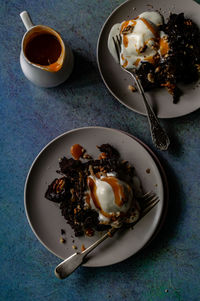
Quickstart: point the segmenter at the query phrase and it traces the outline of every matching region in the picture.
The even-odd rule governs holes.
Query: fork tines
[[[121,45],[121,36],[119,35],[114,36],[116,37],[112,37],[115,47],[116,52],[117,54],[118,60],[120,63],[120,59]]]
[[[142,216],[146,215],[159,201],[159,198],[155,193],[151,192],[149,193],[147,193],[146,196],[145,200],[142,207]]]
[[[153,197],[156,196],[155,192],[151,191],[149,191],[143,195],[138,198],[141,200],[143,201],[141,202],[146,202],[147,201]]]
[[[151,200],[151,201],[145,209],[143,210],[142,214],[145,215],[159,202],[159,198],[157,197],[155,197],[155,198]]]

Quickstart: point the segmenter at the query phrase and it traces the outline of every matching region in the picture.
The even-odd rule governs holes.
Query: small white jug
[[[20,14],[20,16],[27,30],[23,37],[21,47],[20,60],[20,64],[23,72],[26,77],[33,83],[38,86],[47,88],[54,87],[64,82],[70,75],[73,69],[74,61],[73,53],[72,52],[68,45],[64,44],[64,43],[59,33],[47,26],[41,25],[34,26],[28,13],[25,11]],[[42,34],[49,34],[54,36],[59,41],[61,48],[60,56],[58,57],[57,61],[52,63],[48,65],[43,65],[33,62],[28,59],[25,51],[28,44],[33,38]]]

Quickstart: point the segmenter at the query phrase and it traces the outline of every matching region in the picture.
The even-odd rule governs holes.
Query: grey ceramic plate
[[[94,237],[90,238],[85,237],[81,238],[75,238],[72,230],[62,216],[58,205],[44,198],[44,194],[49,184],[54,178],[59,176],[56,172],[59,158],[65,155],[70,157],[70,147],[77,142],[87,149],[87,152],[95,158],[99,153],[95,146],[105,143],[109,143],[118,149],[122,157],[134,165],[137,173],[141,181],[144,192],[152,190],[156,192],[160,199],[160,203],[132,229],[120,231],[112,238],[107,240],[90,254],[84,266],[105,266],[119,262],[138,252],[152,237],[160,223],[164,207],[164,187],[161,174],[157,165],[147,150],[135,139],[125,133],[113,129],[98,127],[88,127],[70,131],[56,138],[45,147],[36,158],[31,167],[27,177],[25,188],[25,207],[28,220],[33,231],[42,244],[50,251],[59,257],[63,259],[69,256],[73,253],[72,245],[76,245],[80,251],[82,243],[87,247],[100,237],[101,233],[97,233]],[[66,230],[66,244],[60,244],[61,229]],[[150,173],[147,173],[147,169],[150,169]]]
[[[200,5],[192,0],[153,0],[149,1],[143,0],[129,0],[114,10],[104,24],[100,34],[97,46],[97,60],[100,73],[105,84],[114,97],[130,109],[141,114],[146,115],[141,96],[136,92],[134,93],[128,90],[128,85],[133,83],[129,75],[120,68],[115,62],[109,52],[107,45],[108,35],[113,25],[127,19],[134,17],[147,10],[158,10],[163,14],[165,18],[168,17],[170,12],[181,13],[179,12],[184,12],[186,17],[190,17],[200,28]],[[172,98],[165,89],[157,89],[147,93],[148,98],[154,109],[157,113],[158,117],[163,118],[171,118],[185,115],[194,111],[200,108],[200,101],[199,97],[200,91],[200,82],[192,85],[182,86],[180,85],[181,90],[184,92],[178,104],[173,104]]]

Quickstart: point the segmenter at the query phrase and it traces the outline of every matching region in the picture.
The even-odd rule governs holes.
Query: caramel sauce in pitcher
[[[43,33],[32,38],[27,44],[25,50],[25,54],[29,61],[33,63],[45,66],[51,65],[57,61],[61,54],[62,48],[60,43],[57,38],[53,35],[48,33]]]

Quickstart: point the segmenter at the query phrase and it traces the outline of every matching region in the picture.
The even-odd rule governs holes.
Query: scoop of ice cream
[[[156,54],[159,54],[159,56],[163,56],[168,52],[169,48],[167,41],[167,35],[163,31],[159,31],[159,26],[163,24],[163,17],[157,12],[145,12],[141,14],[137,17],[131,20],[125,21],[119,24],[115,24],[112,28],[109,35],[108,42],[108,47],[110,52],[114,58],[118,61],[113,41],[113,37],[120,34],[121,38],[121,44],[120,63],[124,68],[129,69],[138,68],[142,62],[148,62],[153,64],[156,59]]]
[[[128,184],[123,181],[119,180],[114,174],[107,174],[106,176],[102,176],[98,178],[90,175],[87,179],[88,191],[86,199],[87,204],[93,209],[95,209],[99,214],[99,219],[101,223],[110,224],[115,221],[120,217],[124,217],[133,205],[133,193],[132,189]]]

